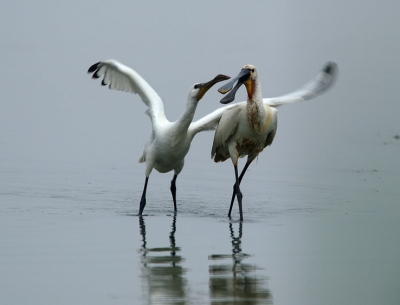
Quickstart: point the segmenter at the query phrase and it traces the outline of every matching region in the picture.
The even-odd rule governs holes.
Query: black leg
[[[238,175],[238,171],[237,166],[234,166],[235,172],[236,184],[235,182],[236,188],[236,190],[235,190],[238,201],[239,207],[240,217],[240,221],[243,221],[242,204],[242,198],[243,196],[240,190],[240,184]]]
[[[142,243],[143,241],[142,248],[145,249],[146,249],[146,231],[144,219],[142,216],[139,216],[139,221],[140,233],[142,237]]]
[[[149,177],[146,177],[143,191],[141,199],[140,204],[139,214],[137,215],[142,215],[142,213],[146,204],[146,193],[148,181]]]
[[[174,209],[175,213],[177,211],[176,200],[176,182],[177,176],[175,173],[171,182],[171,186],[170,188],[173,199],[174,205]]]
[[[228,215],[230,218],[232,209],[236,193],[236,182],[233,187],[233,191],[231,201],[230,207]],[[240,184],[246,171],[250,164],[251,164],[252,160],[250,161],[248,160],[245,165],[239,177],[239,184]]]

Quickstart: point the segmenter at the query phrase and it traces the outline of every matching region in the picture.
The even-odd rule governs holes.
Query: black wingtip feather
[[[106,86],[108,84],[104,82],[104,78],[101,83],[102,86]]]
[[[333,74],[336,67],[336,64],[333,62],[328,62],[323,70],[325,73],[329,74]]]
[[[97,70],[99,65],[101,62],[98,62],[89,67],[88,72],[86,73],[91,73]]]

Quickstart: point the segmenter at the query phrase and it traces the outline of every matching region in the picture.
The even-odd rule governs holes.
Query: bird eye
[[[251,72],[254,72],[254,69],[251,69]]]
[[[199,84],[195,84],[194,87],[194,89],[198,89],[199,88]]]

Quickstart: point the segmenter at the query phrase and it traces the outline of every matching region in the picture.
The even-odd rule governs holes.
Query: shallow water
[[[132,168],[95,168],[34,163],[16,164],[8,163],[3,172],[1,195],[0,249],[1,279],[0,303],[5,304],[379,304],[397,304],[400,297],[400,242],[399,208],[398,169],[310,169],[312,179],[297,181],[271,169],[275,176],[273,181],[266,179],[261,188],[256,168],[252,169],[242,187],[244,194],[244,223],[238,221],[238,209],[235,203],[232,221],[227,217],[231,172],[225,169],[206,179],[192,165],[178,183],[178,215],[172,213],[172,203],[168,189],[170,176],[152,173],[145,216],[141,218],[136,216],[143,179],[132,180]]]

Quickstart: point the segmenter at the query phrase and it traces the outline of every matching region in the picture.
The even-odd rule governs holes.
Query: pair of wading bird
[[[184,165],[184,158],[189,150],[192,139],[199,132],[209,130],[216,130],[211,154],[215,162],[222,162],[229,158],[232,160],[235,173],[235,182],[228,216],[230,217],[234,200],[237,196],[241,221],[243,220],[242,203],[242,194],[240,190],[240,183],[247,169],[251,163],[265,147],[271,145],[275,136],[277,128],[277,111],[275,107],[288,103],[299,102],[313,98],[325,92],[333,82],[336,75],[337,67],[336,63],[328,62],[313,80],[294,92],[275,98],[262,98],[261,85],[256,68],[252,65],[245,65],[236,77],[221,87],[218,91],[223,94],[229,93],[221,101],[224,105],[234,101],[236,92],[244,83],[248,96],[247,101],[223,107],[218,109],[196,121],[192,122],[198,102],[213,85],[230,78],[224,75],[219,75],[209,82],[196,84],[190,89],[185,110],[177,121],[171,123],[165,116],[163,102],[157,93],[153,89],[137,72],[115,60],[107,60],[94,64],[89,68],[88,73],[93,73],[93,78],[99,78],[104,76],[101,85],[109,85],[109,88],[138,94],[148,108],[145,113],[150,117],[152,125],[152,132],[149,140],[145,146],[143,154],[139,162],[146,162],[145,181],[138,215],[142,215],[146,202],[146,193],[149,176],[153,168],[162,173],[174,170],[174,174],[170,187],[174,204],[174,210],[177,211],[176,200],[176,180]],[[239,158],[248,155],[247,162],[239,176],[237,167]]]

